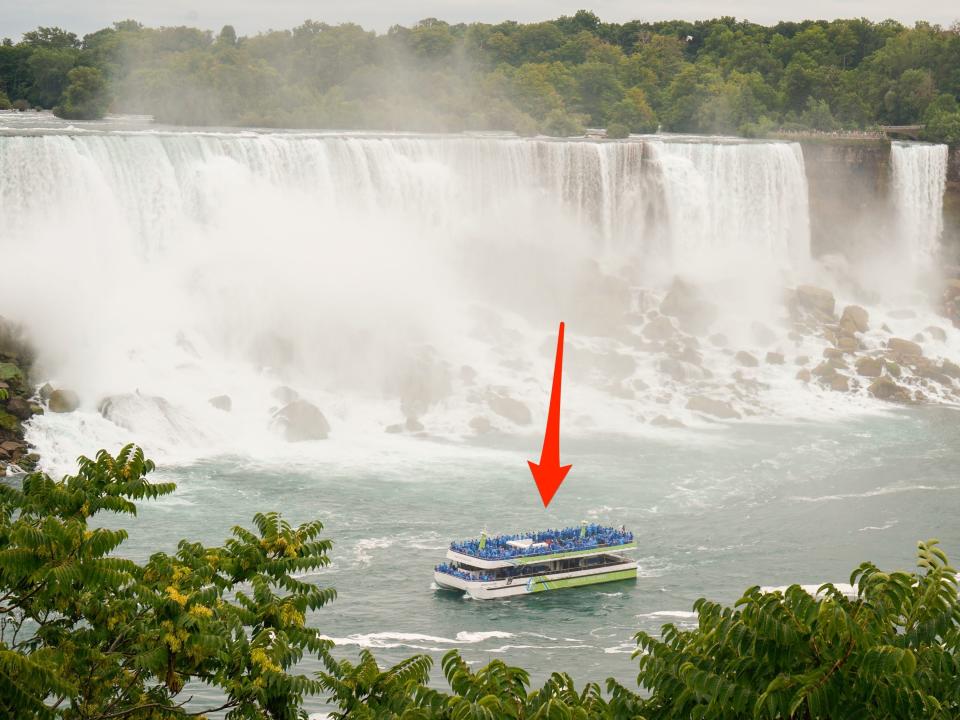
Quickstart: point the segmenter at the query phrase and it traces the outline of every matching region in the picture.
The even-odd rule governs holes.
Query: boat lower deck
[[[635,579],[637,575],[637,563],[622,556],[610,554],[585,558],[572,558],[498,570],[493,572],[461,565],[448,566],[446,571],[439,569],[435,571],[434,580],[440,588],[462,591],[477,599],[492,599],[601,583]]]

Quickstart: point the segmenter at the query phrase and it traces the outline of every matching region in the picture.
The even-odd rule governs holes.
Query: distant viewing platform
[[[602,548],[618,548],[633,542],[633,533],[622,527],[618,528],[590,524],[585,526],[525,533],[514,535],[503,535],[451,542],[450,549],[454,552],[484,560],[508,560],[513,558],[574,552]]]

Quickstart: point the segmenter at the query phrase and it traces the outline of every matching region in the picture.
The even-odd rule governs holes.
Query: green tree
[[[918,546],[919,573],[883,572],[871,563],[864,563],[850,576],[857,594],[850,598],[830,583],[821,587],[816,598],[795,584],[783,592],[764,592],[756,587],[748,589],[733,609],[702,599],[695,602],[699,627],[687,631],[667,624],[660,638],[643,632],[637,633],[640,661],[639,682],[651,692],[641,714],[648,720],[674,718],[755,719],[900,718],[953,718],[960,712],[960,619],[956,573],[934,540]]]
[[[26,64],[32,81],[26,95],[32,104],[47,108],[52,107],[58,103],[68,82],[67,75],[74,66],[77,58],[77,51],[72,49],[60,49],[43,46],[32,51]]]
[[[305,614],[332,600],[335,592],[298,579],[303,572],[326,566],[330,541],[320,539],[321,523],[313,522],[293,528],[276,513],[254,516],[255,532],[238,526],[222,548],[182,540],[175,554],[156,553],[142,566],[116,554],[128,532],[98,526],[101,513],[136,514],[136,501],[154,499],[174,491],[173,483],[151,483],[145,478],[154,466],[139,450],[127,445],[115,458],[102,450],[94,460],[80,457],[78,474],[55,481],[40,473],[26,476],[20,489],[0,481],[0,715],[20,720],[54,718],[92,720],[184,717],[183,687],[189,682],[203,682],[218,689],[232,718],[301,719],[303,697],[320,691],[319,682],[291,671],[306,651],[322,656],[330,645],[316,630],[305,626]]]
[[[61,104],[53,108],[54,115],[68,119],[89,120],[102,118],[108,108],[110,100],[106,81],[101,72],[95,68],[87,67],[78,67],[73,69],[68,73],[67,78],[69,83],[64,92]]]

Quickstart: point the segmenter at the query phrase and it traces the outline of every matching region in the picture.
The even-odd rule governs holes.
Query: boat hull
[[[496,599],[589,585],[628,580],[635,580],[637,576],[637,562],[630,561],[600,568],[594,568],[564,572],[547,573],[527,578],[486,582],[478,581],[469,581],[436,570],[434,574],[435,583],[442,589],[457,590],[464,592],[474,599]]]

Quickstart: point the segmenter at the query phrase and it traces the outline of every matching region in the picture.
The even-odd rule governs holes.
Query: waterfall
[[[118,441],[146,434],[167,450],[191,443],[229,448],[260,443],[280,385],[290,385],[322,407],[341,436],[348,427],[380,431],[406,414],[449,413],[451,428],[463,428],[496,395],[534,403],[540,391],[531,381],[544,333],[565,317],[582,341],[603,349],[620,336],[638,284],[690,271],[729,275],[740,290],[807,262],[809,223],[802,153],[796,144],[641,138],[623,142],[560,141],[498,137],[115,131],[69,132],[0,133],[0,253],[16,269],[0,289],[0,312],[26,322],[39,346],[41,372],[84,398],[85,435],[92,433],[101,397],[140,392],[111,403]],[[616,355],[607,365],[584,371],[601,396],[631,372]],[[571,390],[569,403],[586,417],[605,413],[596,392]],[[230,414],[209,407],[207,397],[231,394],[234,408]],[[571,356],[571,373],[586,361]]]
[[[948,156],[948,146],[941,144],[894,142],[891,148],[891,158],[893,193],[900,247],[917,266],[927,266],[934,260],[939,250],[939,243],[943,228],[943,199],[946,183]]]

